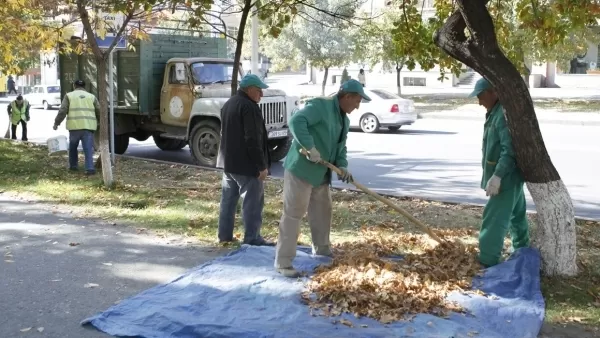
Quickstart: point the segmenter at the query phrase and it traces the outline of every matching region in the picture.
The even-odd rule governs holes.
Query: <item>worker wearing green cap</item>
[[[524,179],[521,171],[516,162],[511,136],[506,124],[505,111],[499,100],[495,90],[487,80],[483,78],[476,83],[474,90],[468,97],[477,97],[480,105],[486,108],[487,112],[484,126],[482,167],[483,171],[481,185],[489,199],[484,209],[479,237],[479,260],[481,264],[487,267],[495,265],[499,263],[506,233],[510,231],[513,250],[529,246],[529,229],[526,211],[526,203],[524,193]]]
[[[289,123],[293,141],[284,163],[283,214],[280,221],[274,268],[284,276],[293,278],[300,275],[293,266],[301,220],[307,212],[311,233],[313,254],[327,256],[331,256],[330,241],[330,231],[332,216],[332,205],[330,191],[331,171],[318,162],[322,159],[333,164],[342,170],[343,174],[337,177],[344,182],[352,182],[352,176],[348,170],[346,142],[349,126],[349,114],[359,107],[362,100],[372,100],[365,94],[362,84],[352,79],[342,84],[337,94],[331,97],[322,97],[309,100],[303,108],[294,114]],[[308,151],[308,156],[300,154],[302,150]]]

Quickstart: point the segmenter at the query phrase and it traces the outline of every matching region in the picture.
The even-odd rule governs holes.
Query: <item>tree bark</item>
[[[246,27],[247,19],[252,8],[252,0],[244,0],[244,6],[242,9],[242,13],[238,29],[238,33],[237,37],[236,48],[234,56],[234,65],[232,77],[231,90],[231,94],[232,96],[236,94],[238,86],[238,82],[239,66],[242,54],[244,36],[244,32]]]
[[[84,30],[88,38],[88,42],[92,50],[97,68],[98,76],[98,99],[100,106],[99,146],[100,154],[100,160],[102,164],[102,170],[104,185],[108,188],[114,187],[114,180],[112,170],[112,165],[110,159],[109,145],[108,116],[107,73],[106,55],[109,53],[103,53],[99,47],[95,39],[96,36],[92,27],[87,10],[85,7],[86,4],[84,0],[78,0],[77,3],[78,12],[79,12]],[[129,21],[130,17],[125,21],[125,25]]]
[[[322,90],[321,95],[324,96],[325,96],[326,82],[327,84],[328,73],[329,67],[324,67],[324,75],[322,85]]]
[[[403,68],[403,64],[398,64],[396,65],[397,79],[397,93],[400,97],[402,91],[401,74],[401,72]]]
[[[107,188],[112,188],[114,185],[114,179],[112,171],[112,164],[110,158],[110,151],[109,147],[110,133],[109,135],[108,97],[107,90],[108,86],[106,77],[107,75],[107,66],[105,58],[95,58],[98,75],[98,98],[100,106],[100,126],[99,131],[100,135],[99,140],[100,160],[102,164],[102,172],[104,184]]]
[[[528,88],[515,66],[507,59],[498,46],[493,23],[486,6],[486,0],[457,0],[458,10],[449,17],[444,25],[434,36],[434,41],[444,52],[478,72],[494,86],[506,111],[507,124],[513,139],[517,164],[522,171],[528,187],[536,206],[538,227],[532,231],[532,245],[540,249],[542,257],[542,269],[546,275],[572,276],[577,274],[576,255],[576,227],[572,201],[568,191],[547,153]],[[469,39],[465,34],[465,27],[471,32]]]

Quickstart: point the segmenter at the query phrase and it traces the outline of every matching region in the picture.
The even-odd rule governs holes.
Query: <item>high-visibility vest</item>
[[[69,100],[69,110],[67,116],[67,120],[66,124],[67,130],[87,130],[96,131],[97,127],[97,121],[95,113],[94,103],[96,99],[94,95],[83,90],[78,89],[66,94]]]
[[[11,103],[11,124],[16,125],[18,124],[20,120],[26,121],[26,112],[28,104],[28,100],[24,100],[20,109],[17,105],[16,100]]]

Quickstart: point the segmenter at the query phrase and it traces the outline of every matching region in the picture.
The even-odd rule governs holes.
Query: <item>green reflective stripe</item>
[[[96,118],[95,117],[85,116],[72,116],[71,119],[74,120],[92,120],[96,121]]]
[[[91,112],[95,113],[95,108],[70,108],[69,111],[72,112]]]

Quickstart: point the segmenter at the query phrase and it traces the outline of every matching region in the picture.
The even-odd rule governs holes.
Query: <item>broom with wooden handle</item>
[[[433,232],[424,224],[420,221],[414,217],[408,212],[382,196],[371,190],[366,187],[353,179],[351,182],[356,187],[372,197],[383,203],[387,205],[404,216],[410,221],[417,226],[426,233],[437,242],[441,244],[445,244],[445,241],[439,237]],[[320,160],[318,163],[323,165],[327,167],[342,177],[343,172],[338,168],[332,164],[324,160]],[[300,149],[300,153],[306,156],[308,156],[309,153],[305,148]]]

